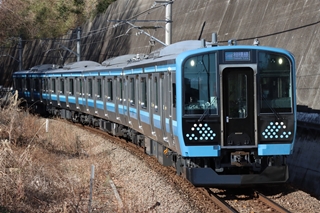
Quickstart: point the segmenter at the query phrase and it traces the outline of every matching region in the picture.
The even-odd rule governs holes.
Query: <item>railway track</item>
[[[270,208],[271,208],[272,211],[271,212],[285,213],[289,213],[291,212],[287,210],[278,204],[274,202],[273,201],[262,194],[256,191],[255,192],[255,196],[257,199],[257,200]]]
[[[185,193],[196,205],[201,206],[202,212],[231,212],[229,213],[243,212],[243,208],[254,210],[248,212],[274,212],[285,213],[289,212],[289,211],[280,206],[262,194],[257,191],[248,191],[244,193],[246,198],[241,201],[246,203],[241,204],[242,208],[239,208],[240,201],[235,197],[230,199],[231,195],[235,193],[232,191],[227,191],[224,195],[215,192],[211,189],[207,188],[196,188],[186,180],[180,176],[176,175],[176,173],[173,168],[169,167],[165,167],[158,163],[156,159],[152,157],[145,154],[144,149],[132,143],[129,143],[123,139],[111,135],[105,132],[98,129],[86,126],[83,126],[79,124],[74,124],[79,127],[101,136],[115,143],[136,156],[144,160],[153,170],[157,171],[160,175],[165,176],[169,183],[173,184]],[[238,204],[237,206],[234,206],[234,202]]]
[[[258,191],[246,188],[241,189],[234,189],[223,191],[225,190],[213,189],[207,189],[209,195],[227,205],[226,209],[228,208],[230,209],[225,211],[230,212],[268,212],[285,213],[289,213],[290,211],[281,206],[264,195]]]

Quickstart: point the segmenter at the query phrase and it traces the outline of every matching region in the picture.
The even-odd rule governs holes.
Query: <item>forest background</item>
[[[6,42],[9,42],[10,38],[19,37],[23,39],[50,38],[55,38],[64,35],[68,30],[73,29],[82,24],[89,19],[93,18],[99,14],[104,12],[112,2],[117,1],[115,0],[51,0],[0,0],[0,45],[5,45]]]

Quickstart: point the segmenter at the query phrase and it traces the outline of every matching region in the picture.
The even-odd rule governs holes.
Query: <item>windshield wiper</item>
[[[270,105],[268,100],[262,95],[262,99],[263,101],[272,112],[275,116],[277,119],[278,120],[283,120],[283,119],[277,111],[271,106]]]
[[[209,108],[210,110],[209,105],[208,107],[201,116],[198,120],[198,122],[201,122],[209,113]]]

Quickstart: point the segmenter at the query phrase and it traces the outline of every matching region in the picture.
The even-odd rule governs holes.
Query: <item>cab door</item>
[[[256,130],[255,119],[255,91],[254,70],[250,67],[226,67],[222,69],[222,100],[222,126],[223,130],[222,132],[223,142],[222,146],[231,148],[234,147],[244,146],[251,147],[256,145],[255,134]]]

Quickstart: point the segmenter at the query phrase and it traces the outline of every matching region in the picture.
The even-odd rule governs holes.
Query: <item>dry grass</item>
[[[111,191],[106,173],[110,168],[110,159],[108,150],[101,149],[93,151],[93,145],[90,138],[83,138],[82,132],[74,130],[72,126],[60,121],[50,121],[50,127],[49,132],[45,131],[45,120],[32,115],[25,111],[22,111],[18,108],[19,102],[15,96],[11,97],[8,105],[0,109],[0,182],[1,186],[0,195],[0,212],[88,212],[90,187],[90,172],[91,165],[96,165],[92,206],[93,212],[111,212],[115,211],[112,193],[105,193]],[[100,146],[106,141],[100,141],[100,144],[94,144],[94,146]]]

